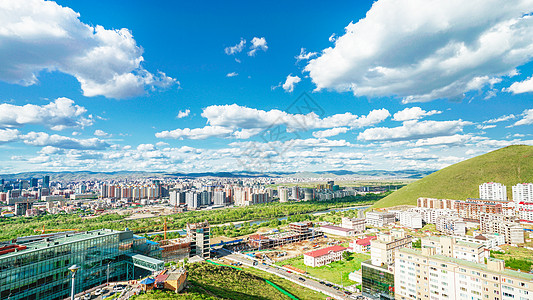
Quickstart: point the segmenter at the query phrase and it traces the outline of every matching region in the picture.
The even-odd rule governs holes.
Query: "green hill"
[[[447,167],[431,174],[396,191],[376,203],[373,207],[377,208],[390,207],[398,205],[416,205],[416,198],[423,197],[457,199],[475,198],[479,197],[479,184],[486,182],[498,182],[507,186],[508,199],[512,199],[512,186],[518,183],[529,182],[533,182],[533,146],[517,145],[513,145],[481,155]]]

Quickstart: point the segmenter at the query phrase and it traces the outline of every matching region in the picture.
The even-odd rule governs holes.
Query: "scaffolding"
[[[309,223],[290,223],[288,231],[281,232],[270,234],[256,234],[249,236],[248,240],[248,244],[250,248],[259,250],[264,249],[272,248],[288,244],[302,241],[321,236],[324,234],[320,231],[316,231],[312,228],[310,228],[311,224]]]

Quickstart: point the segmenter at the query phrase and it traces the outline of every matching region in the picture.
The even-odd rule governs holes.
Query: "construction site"
[[[322,236],[316,236],[308,240],[303,240],[278,246],[271,249],[268,249],[252,251],[247,255],[253,256],[258,259],[262,259],[270,263],[273,263],[302,255],[307,252],[318,249],[324,248],[328,246],[340,244],[342,242],[335,239]]]
[[[298,222],[289,224],[288,231],[280,231],[267,234],[253,234],[248,237],[248,245],[251,249],[256,250],[271,249],[285,245],[307,240],[313,240],[314,238],[322,236],[322,232],[318,231],[312,228],[312,222]]]
[[[209,232],[210,226],[207,221],[196,223],[187,223],[187,236],[183,238],[167,239],[167,220],[165,219],[163,224],[164,226],[164,239],[158,242],[161,249],[161,258],[166,262],[182,260],[187,257],[198,255],[203,258],[209,258],[210,254],[210,241]],[[137,229],[143,229],[152,226],[146,226],[148,227],[134,228]]]

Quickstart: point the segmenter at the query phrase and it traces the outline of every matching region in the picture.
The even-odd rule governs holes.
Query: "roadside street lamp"
[[[78,271],[79,268],[80,267],[75,264],[68,269],[72,272],[72,287],[71,296],[71,300],[74,300],[75,296],[75,276],[77,271]]]
[[[109,286],[109,272],[110,262],[108,262],[107,267],[107,281],[106,286]]]

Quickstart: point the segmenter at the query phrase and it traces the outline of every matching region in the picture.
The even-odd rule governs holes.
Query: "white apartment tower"
[[[479,186],[479,193],[480,199],[491,200],[501,200],[506,201],[507,199],[507,195],[506,186],[500,183],[490,182],[486,183],[484,183]]]
[[[533,202],[533,183],[518,183],[518,184],[512,187],[512,191],[513,201],[516,202]]]

